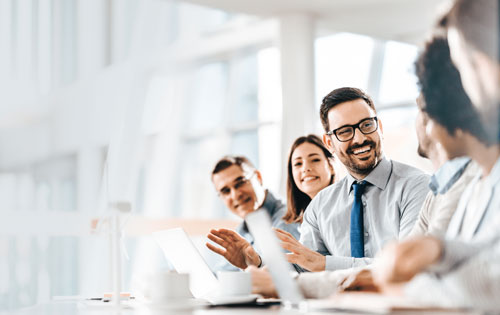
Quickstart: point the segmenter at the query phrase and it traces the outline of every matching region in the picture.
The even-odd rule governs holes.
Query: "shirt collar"
[[[493,185],[500,181],[500,157],[496,162],[491,171],[488,177]]]
[[[460,157],[448,161],[443,164],[432,176],[430,180],[429,187],[434,195],[441,194],[445,194],[461,176],[470,162],[472,160],[468,157]]]
[[[266,196],[264,201],[262,205],[259,209],[263,209],[268,213],[271,218],[274,214],[277,210],[277,199],[274,197],[270,191],[266,189]],[[244,220],[242,224],[241,229],[242,231],[247,232],[249,231],[245,220]]]
[[[375,186],[382,190],[386,188],[388,182],[392,171],[392,164],[387,158],[383,157],[376,167],[366,176],[363,180],[370,184]],[[352,175],[348,174],[347,176],[349,191],[352,189],[352,185],[356,180]]]
[[[269,190],[266,190],[266,196],[264,201],[261,207],[262,208],[266,209],[266,210],[271,217],[273,216],[276,211],[277,206],[276,205],[277,201],[276,199]]]

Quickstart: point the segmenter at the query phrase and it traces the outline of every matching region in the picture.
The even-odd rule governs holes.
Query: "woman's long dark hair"
[[[311,199],[308,195],[301,191],[299,189],[295,183],[292,171],[292,156],[296,148],[302,144],[307,142],[317,146],[322,150],[328,162],[332,165],[333,161],[333,157],[331,153],[324,145],[321,139],[317,136],[313,134],[300,137],[296,139],[292,145],[288,158],[287,171],[288,174],[287,179],[287,211],[283,218],[284,221],[288,223],[301,223],[302,221],[303,214]],[[333,183],[335,174],[333,172],[330,184]]]

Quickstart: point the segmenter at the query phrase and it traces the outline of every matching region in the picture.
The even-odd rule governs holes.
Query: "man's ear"
[[[335,149],[332,142],[331,138],[332,137],[326,134],[323,134],[323,142],[327,149],[333,154],[335,153]]]
[[[381,120],[379,118],[378,122],[379,128],[383,136],[383,124]]]
[[[262,175],[261,175],[260,171],[256,170],[255,171],[256,175],[258,180],[261,185],[263,185]]]

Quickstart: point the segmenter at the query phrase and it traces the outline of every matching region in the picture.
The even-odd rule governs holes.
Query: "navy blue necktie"
[[[352,257],[359,258],[364,257],[364,238],[363,215],[363,208],[361,196],[363,194],[366,183],[365,181],[359,182],[361,183],[355,182],[353,184],[354,198],[354,202],[351,211],[350,235],[351,255]]]

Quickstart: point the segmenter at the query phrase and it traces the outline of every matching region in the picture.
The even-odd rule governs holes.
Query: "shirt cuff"
[[[333,256],[326,256],[325,269],[331,271],[356,267],[360,267],[369,265],[373,262],[373,258],[366,257],[362,258],[345,257]]]
[[[352,268],[354,263],[354,258],[352,257],[344,257],[330,256],[326,256],[325,266],[325,270],[333,271],[334,270],[345,269]]]

